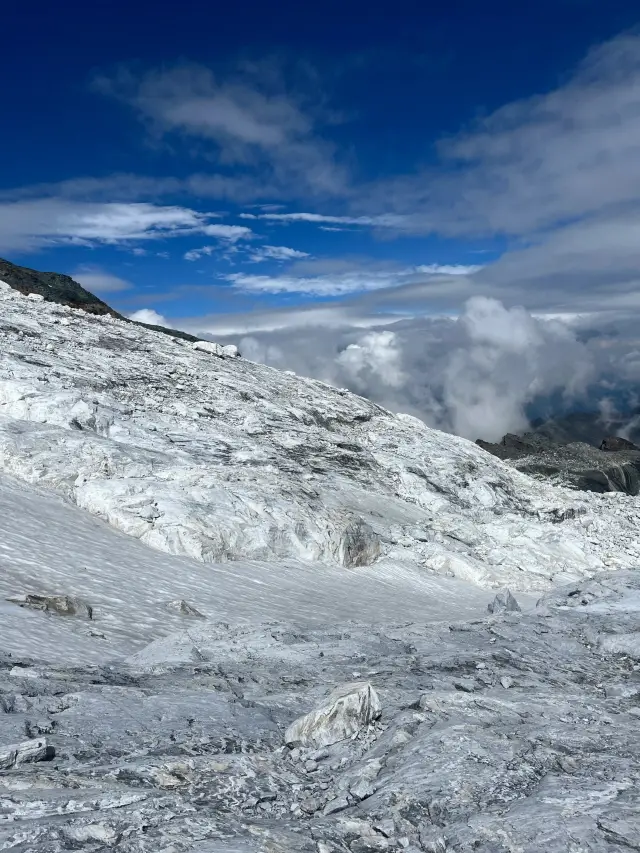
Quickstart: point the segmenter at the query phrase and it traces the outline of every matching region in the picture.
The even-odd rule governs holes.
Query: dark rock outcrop
[[[42,296],[45,300],[100,316],[109,315],[123,321],[128,322],[181,339],[196,342],[198,338],[182,331],[131,320],[120,314],[96,296],[84,288],[70,276],[53,272],[42,272],[14,264],[0,257],[0,280],[24,295],[35,294]]]
[[[618,436],[610,436],[603,439],[599,447],[600,450],[608,452],[618,452],[626,450],[631,450],[640,451],[640,448],[632,442]]]
[[[606,437],[597,448],[581,441],[563,442],[550,440],[547,435],[539,433],[527,433],[521,436],[506,434],[498,444],[477,440],[476,444],[491,454],[511,463],[515,468],[530,475],[553,480],[583,491],[608,492],[621,492],[631,495],[640,494],[640,449],[627,440],[617,437]]]
[[[110,315],[124,320],[125,318],[93,294],[84,288],[70,276],[52,272],[41,272],[28,268],[16,265],[4,259],[0,259],[0,279],[14,289],[24,294],[38,294],[46,300],[98,315]]]

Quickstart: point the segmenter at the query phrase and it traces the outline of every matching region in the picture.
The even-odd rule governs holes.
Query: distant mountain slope
[[[532,431],[519,435],[507,434],[498,443],[490,443],[478,439],[476,443],[486,451],[509,463],[524,473],[562,483],[578,490],[601,492],[621,492],[636,496],[640,491],[640,447],[627,440],[615,436],[616,426],[622,428],[622,420],[617,424],[611,421],[605,424],[597,413],[576,415],[561,419],[538,423]]]
[[[85,311],[90,314],[101,316],[110,316],[173,336],[194,342],[197,338],[181,331],[164,327],[141,323],[130,320],[117,312],[106,303],[83,287],[70,276],[53,272],[43,272],[20,266],[0,257],[0,280],[24,295],[35,294],[42,296],[46,301]]]
[[[70,276],[52,272],[42,272],[17,265],[0,258],[0,279],[14,289],[26,295],[32,293],[42,295],[46,301],[55,302],[72,308],[81,309],[95,315],[109,315],[123,319],[121,315],[104,302],[84,288]]]

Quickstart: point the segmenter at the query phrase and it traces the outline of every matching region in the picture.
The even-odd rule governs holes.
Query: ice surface
[[[0,288],[0,471],[57,491],[114,527],[161,551],[209,562],[229,561],[231,575],[241,570],[231,563],[247,560],[276,562],[305,560],[350,570],[371,563],[381,578],[410,567],[487,586],[536,591],[609,568],[635,566],[640,556],[637,533],[640,501],[612,501],[535,482],[465,440],[430,429],[413,417],[393,414],[364,399],[322,383],[286,374],[241,358],[223,358],[193,349],[188,343],[108,317],[96,317],[47,302],[36,303],[7,288]]]
[[[167,610],[167,602],[182,598],[212,621],[226,620],[235,623],[283,620],[305,624],[329,624],[354,619],[380,624],[404,618],[413,620],[458,619],[483,615],[491,594],[456,579],[441,578],[415,566],[386,559],[372,566],[349,570],[337,566],[286,561],[279,564],[244,561],[213,564],[154,551],[56,495],[0,475],[0,648],[42,659],[87,662],[130,654],[151,640],[187,626],[197,627],[200,622]],[[94,608],[92,621],[26,610],[4,599],[27,593],[73,595],[85,600]]]

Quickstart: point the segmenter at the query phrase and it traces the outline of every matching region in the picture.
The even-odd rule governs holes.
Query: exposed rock
[[[181,331],[130,320],[117,312],[104,302],[83,287],[68,275],[50,272],[43,272],[20,266],[0,258],[0,281],[27,297],[32,301],[46,301],[81,310],[96,316],[111,316],[122,321],[160,332],[176,338],[194,341],[195,337]]]
[[[183,616],[187,616],[202,619],[207,618],[194,607],[182,599],[176,599],[166,603],[164,608],[168,611]]]
[[[338,688],[331,693],[325,705],[299,719],[288,728],[285,734],[285,742],[289,745],[297,745],[321,747],[328,746],[357,735],[364,728],[380,717],[381,707],[376,691],[369,682],[353,682]]]
[[[262,626],[199,624],[193,633],[205,653],[196,660],[177,665],[170,647],[182,644],[183,633],[165,638],[166,667],[154,656],[146,668],[111,659],[106,665],[68,667],[0,656],[0,736],[6,744],[20,741],[12,735],[47,719],[47,742],[56,748],[55,763],[15,763],[0,781],[3,817],[0,823],[0,846],[37,853],[60,853],[76,847],[121,849],[127,853],[194,850],[204,853],[257,853],[261,850],[330,853],[355,850],[503,853],[506,827],[510,849],[564,853],[572,848],[611,853],[633,848],[637,835],[637,779],[640,773],[637,697],[628,689],[640,680],[629,657],[593,645],[588,637],[627,637],[637,629],[640,571],[622,571],[564,587],[545,597],[537,611],[499,622],[489,617],[462,623],[343,624],[304,630],[280,622]],[[346,679],[357,661],[384,694],[384,718],[358,736],[317,749],[299,748],[297,762],[282,744],[282,731],[309,698]],[[451,684],[479,671],[474,692],[456,691]],[[311,775],[304,770],[307,760],[319,763]],[[495,686],[511,678],[509,691]]]
[[[78,309],[97,315],[109,315],[121,318],[119,314],[69,276],[50,272],[41,272],[14,264],[4,259],[0,259],[0,279],[17,291],[30,297],[40,297],[46,300]]]
[[[46,738],[38,738],[8,746],[0,746],[0,770],[7,770],[22,764],[44,761],[52,759],[55,754],[55,750],[47,742]]]
[[[607,452],[618,452],[627,450],[636,451],[640,451],[640,448],[632,442],[624,438],[617,436],[610,436],[605,438],[604,438],[599,447],[600,450]]]
[[[93,617],[93,607],[81,599],[65,595],[53,595],[49,596],[34,594],[25,594],[24,596],[20,596],[8,598],[7,600],[21,607],[26,607],[65,616],[77,616],[91,620]]]
[[[332,799],[326,804],[323,814],[327,816],[343,811],[349,807],[350,803],[346,795],[342,795]]]
[[[620,492],[636,496],[640,491],[640,448],[625,439],[617,437],[606,438],[596,447],[583,442],[572,442],[564,443],[552,440],[545,434],[527,433],[521,436],[506,434],[499,443],[492,443],[477,439],[476,444],[488,452],[508,462],[520,471],[538,477],[564,483],[579,490],[599,492]]]
[[[349,524],[345,530],[340,542],[339,551],[339,560],[345,567],[356,567],[370,565],[379,557],[381,549],[379,536],[373,530],[363,519],[357,519]]]
[[[520,612],[521,609],[517,601],[508,588],[506,590],[497,594],[492,602],[489,603],[488,608],[488,612],[492,614],[503,612]]]

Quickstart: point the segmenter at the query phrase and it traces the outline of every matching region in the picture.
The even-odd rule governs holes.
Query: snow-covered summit
[[[464,439],[430,429],[415,418],[392,413],[349,392],[220,352],[195,349],[192,344],[106,316],[96,317],[77,310],[27,297],[0,283],[0,470],[30,482],[50,487],[121,530],[158,549],[207,561],[300,559],[353,567],[380,562],[406,563],[485,584],[534,589],[610,567],[635,565],[640,552],[634,541],[640,506],[635,499],[574,493],[531,480]]]

